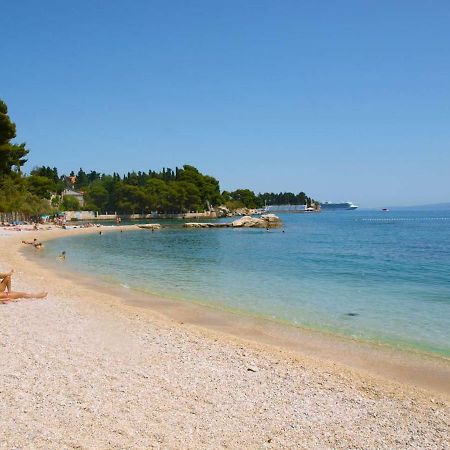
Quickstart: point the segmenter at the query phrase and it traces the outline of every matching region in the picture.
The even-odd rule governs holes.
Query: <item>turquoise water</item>
[[[65,265],[75,270],[132,288],[182,300],[199,302],[310,328],[323,330],[359,339],[384,343],[450,356],[450,211],[405,211],[384,213],[380,211],[348,211],[316,214],[281,215],[286,230],[232,229],[183,229],[180,223],[173,223],[159,232],[139,231],[70,237],[48,243],[43,257],[53,258],[63,249],[68,255]]]

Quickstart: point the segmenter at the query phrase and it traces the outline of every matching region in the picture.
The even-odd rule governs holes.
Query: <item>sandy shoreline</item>
[[[54,237],[74,232],[59,231],[19,232],[10,237],[0,236],[4,250],[0,259],[0,270],[16,267],[14,289],[49,289],[49,299],[42,301],[26,301],[0,306],[0,412],[1,448],[223,448],[448,448],[450,414],[448,364],[434,359],[410,358],[409,362],[396,361],[397,354],[383,352],[375,359],[369,349],[344,342],[320,349],[313,337],[284,335],[279,328],[261,330],[255,322],[238,319],[240,324],[224,322],[223,316],[202,308],[202,315],[194,308],[155,298],[151,308],[143,308],[137,295],[125,300],[108,291],[99,294],[87,283],[78,283],[24,258],[18,251],[20,240],[26,236]],[[331,357],[337,350],[343,354],[340,359]],[[97,232],[97,228],[75,232]],[[234,337],[226,335],[232,327]]]

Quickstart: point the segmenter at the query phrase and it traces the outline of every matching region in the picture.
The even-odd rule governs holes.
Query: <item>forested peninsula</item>
[[[120,214],[146,214],[152,212],[171,214],[210,210],[221,205],[231,210],[242,208],[260,208],[267,204],[315,204],[314,200],[302,192],[296,194],[288,192],[280,193],[256,193],[251,190],[243,188],[232,191],[221,191],[219,181],[214,177],[203,174],[192,165],[184,165],[180,168],[131,172],[124,174],[115,173],[109,174],[81,169],[65,174],[59,173],[56,167],[47,166],[35,167],[27,174],[24,169],[29,151],[25,143],[13,143],[16,136],[16,126],[9,116],[6,103],[0,100],[0,212],[5,213],[18,212],[30,217],[45,213],[49,214],[59,211],[84,209],[101,212],[116,212]],[[69,190],[81,194],[83,201],[81,205],[76,196],[68,195]]]

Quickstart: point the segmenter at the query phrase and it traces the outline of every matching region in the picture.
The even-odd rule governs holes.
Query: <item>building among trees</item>
[[[79,206],[83,207],[85,203],[84,198],[84,194],[80,192],[70,189],[65,189],[62,193],[62,200],[64,201],[65,198],[70,197],[76,200],[77,201]]]

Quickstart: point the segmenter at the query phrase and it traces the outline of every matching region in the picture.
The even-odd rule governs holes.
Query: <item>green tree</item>
[[[80,204],[76,197],[70,196],[64,196],[61,206],[62,210],[67,211],[76,211],[80,210]]]
[[[56,192],[56,183],[51,179],[45,176],[35,175],[31,175],[25,179],[28,186],[28,190],[33,194],[41,198],[50,199],[52,194]]]
[[[107,189],[102,181],[97,179],[87,187],[86,192],[86,209],[96,210],[101,211],[105,211],[108,204],[109,198],[109,194]]]
[[[47,200],[38,197],[27,190],[27,184],[25,179],[14,177],[5,177],[2,181],[0,187],[0,212],[21,212],[27,215],[32,215],[34,216],[46,212],[52,211],[50,204]]]
[[[36,167],[31,170],[31,175],[36,175],[49,178],[50,179],[57,183],[61,180],[60,179],[58,175],[58,172],[56,167],[51,168],[48,166],[42,166],[40,167]]]
[[[177,183],[172,183],[174,187],[178,190],[178,201],[173,203],[178,206],[179,212],[201,211],[205,209],[205,205],[202,200],[200,188],[195,184],[191,182],[182,181]]]
[[[232,200],[239,202],[245,206],[247,208],[255,208],[257,207],[259,202],[258,201],[256,196],[254,192],[248,189],[239,189],[235,191],[230,193],[230,196]]]
[[[13,123],[8,115],[7,105],[0,99],[0,176],[10,175],[12,171],[19,172],[27,160],[25,158],[29,152],[25,147],[25,143],[19,144],[14,144],[10,141],[16,137],[16,125]]]
[[[148,206],[151,212],[155,210],[166,213],[168,211],[169,203],[169,189],[166,182],[161,179],[155,178],[149,178],[146,182],[145,188],[146,197]]]
[[[146,211],[146,198],[144,189],[138,186],[133,185],[123,184],[119,191],[117,207],[117,211],[124,213],[140,213]]]
[[[182,170],[177,168],[176,173],[176,177],[177,181],[190,183],[190,185],[194,185],[197,187],[200,200],[196,204],[197,210],[202,210],[206,209],[208,203],[211,205],[218,205],[222,201],[220,191],[219,181],[210,176],[204,175],[196,168],[190,165],[184,165]]]
[[[84,169],[80,168],[76,176],[75,186],[74,186],[77,190],[81,189],[85,187],[89,184],[89,179],[87,175],[83,170]]]

